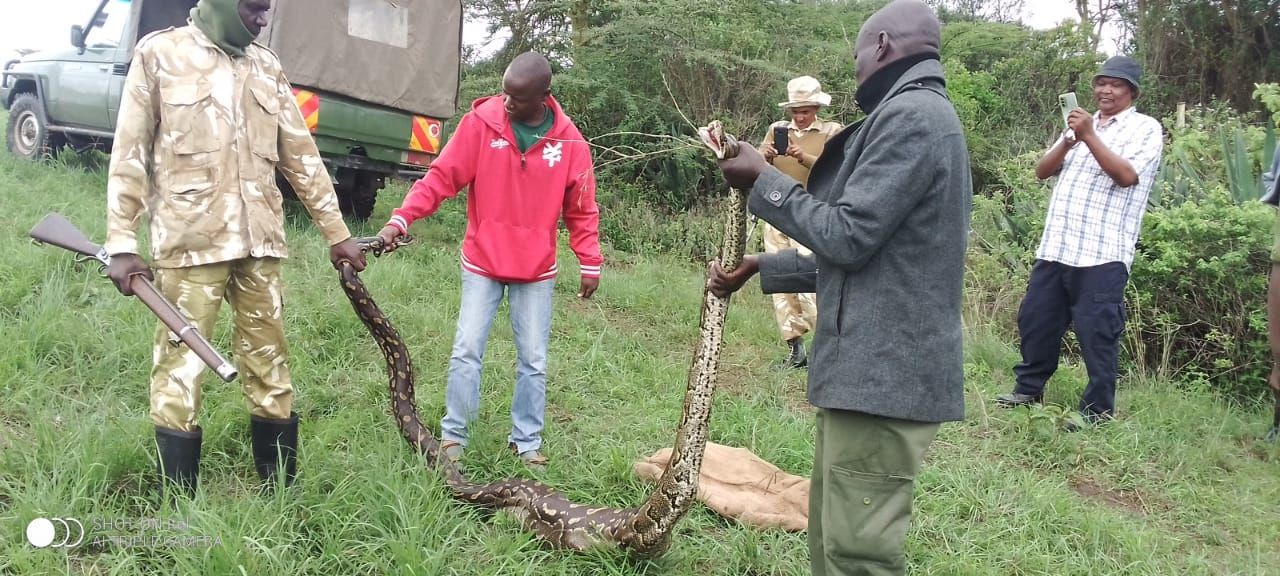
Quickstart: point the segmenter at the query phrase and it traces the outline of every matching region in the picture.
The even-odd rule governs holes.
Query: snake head
[[[733,136],[725,133],[722,122],[718,120],[713,120],[706,126],[697,129],[699,140],[715,154],[718,159],[722,160],[735,157],[738,152],[739,141]]]
[[[381,237],[377,236],[355,238],[354,240],[358,248],[365,253],[370,253],[377,257],[387,254],[399,248],[414,243],[414,238],[408,234],[399,236],[390,243],[385,243]]]

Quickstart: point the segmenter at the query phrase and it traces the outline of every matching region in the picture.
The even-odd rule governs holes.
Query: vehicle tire
[[[368,171],[340,168],[337,172],[335,179],[335,190],[338,196],[340,209],[344,215],[358,221],[365,221],[371,216],[376,203],[377,192],[385,185],[385,178],[382,174]]]
[[[24,93],[17,95],[10,107],[6,131],[6,146],[9,152],[19,158],[35,161],[53,157],[65,144],[65,136],[49,131],[47,117],[42,103],[35,94]]]

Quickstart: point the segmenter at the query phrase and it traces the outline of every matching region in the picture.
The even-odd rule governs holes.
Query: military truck
[[[424,174],[443,145],[443,121],[455,114],[461,63],[462,7],[461,0],[274,0],[268,26],[257,41],[275,51],[292,86],[298,105],[333,176],[343,214],[362,220],[370,215],[378,192],[389,177],[416,178]],[[118,113],[122,86],[137,42],[152,32],[187,24],[189,12],[197,0],[101,0],[85,25],[71,26],[70,49],[35,52],[7,65],[0,75],[0,101],[9,111],[5,145],[14,156],[34,160],[57,154],[64,149],[109,151]],[[283,178],[278,178],[286,197],[292,193]]]

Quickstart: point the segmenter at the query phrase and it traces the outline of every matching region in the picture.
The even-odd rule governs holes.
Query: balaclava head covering
[[[241,20],[238,9],[240,0],[199,0],[198,4],[191,9],[190,16],[196,27],[218,46],[230,55],[243,56],[245,49],[255,38]]]

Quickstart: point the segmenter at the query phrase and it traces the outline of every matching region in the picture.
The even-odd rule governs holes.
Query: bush
[[[1142,367],[1189,382],[1205,382],[1225,391],[1246,395],[1262,391],[1270,365],[1265,307],[1274,210],[1256,202],[1237,205],[1222,185],[1211,188],[1202,198],[1147,213],[1133,268],[1128,297],[1130,357]]]
[[[990,172],[991,181],[985,189],[978,191],[973,200],[966,270],[965,300],[966,324],[972,329],[977,328],[1005,341],[1016,342],[1018,337],[1016,321],[1018,307],[1025,290],[1028,276],[1039,241],[1050,194],[1050,186],[1034,178],[1034,166],[1039,157],[1035,152],[996,161]]]
[[[680,213],[644,200],[660,193],[652,187],[609,181],[599,183],[599,201],[601,213],[600,232],[602,239],[615,249],[636,254],[666,253],[689,258],[692,262],[703,264],[716,257],[723,232],[723,198],[712,199]]]
[[[1251,202],[1261,196],[1261,173],[1269,168],[1275,147],[1275,132],[1268,121],[1257,122],[1254,114],[1241,115],[1221,102],[1211,106],[1189,108],[1185,116],[1185,125],[1180,127],[1172,120],[1164,121],[1169,143],[1165,146],[1163,163],[1151,196],[1151,204],[1170,207],[1210,192],[1215,183],[1224,183],[1237,203]]]
[[[1219,177],[1213,185],[1176,204],[1147,210],[1126,298],[1129,318],[1120,361],[1188,383],[1204,383],[1230,395],[1247,396],[1262,392],[1270,364],[1265,306],[1274,210],[1257,202],[1236,203]],[[974,198],[966,290],[968,323],[1015,342],[1017,338],[1016,314],[1039,239],[1050,194],[1049,185],[1035,180],[1031,169],[1039,155],[1032,153],[999,162],[991,188]],[[1066,354],[1075,354],[1075,346],[1068,337]]]

